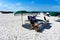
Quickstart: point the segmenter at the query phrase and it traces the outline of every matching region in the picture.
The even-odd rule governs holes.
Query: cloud
[[[21,3],[10,4],[12,3],[8,4],[0,3],[0,11],[4,10],[8,11],[12,11],[21,10],[25,7],[21,6]]]
[[[56,5],[57,6],[52,6],[52,8],[59,8],[60,10],[60,6]]]
[[[9,5],[2,3],[1,3],[0,2],[0,6],[4,6],[5,7]]]
[[[13,3],[0,1],[0,11],[12,11],[23,10],[30,10],[31,7],[25,6],[22,4],[24,3],[18,2]],[[34,3],[33,0],[32,3]],[[16,0],[14,0],[14,1],[15,1]]]
[[[17,6],[20,6],[22,4],[20,3],[16,3]]]
[[[31,1],[31,4],[34,4],[34,1]]]
[[[60,4],[60,0],[54,0],[58,3],[56,4]]]
[[[50,11],[60,11],[60,6],[56,5],[55,6],[51,6],[50,9]]]

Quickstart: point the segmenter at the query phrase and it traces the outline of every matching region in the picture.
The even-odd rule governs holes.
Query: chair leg
[[[31,24],[31,28],[29,29],[35,29],[38,33],[40,31],[39,27]]]
[[[31,24],[31,25],[30,29],[34,29],[34,25]]]
[[[35,29],[38,33],[40,30],[38,26],[35,26]]]

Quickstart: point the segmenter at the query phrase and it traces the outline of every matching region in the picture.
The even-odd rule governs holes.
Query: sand
[[[15,16],[12,14],[0,14],[0,40],[60,40],[60,22],[58,22],[54,21],[60,18],[56,17],[48,17],[48,18],[50,22],[51,24],[52,22],[51,26],[53,26],[49,29],[43,29],[45,30],[41,33],[42,32],[37,32],[34,30],[30,30],[23,27],[22,26],[21,15],[19,16]],[[26,19],[27,19],[26,15],[24,16],[23,17],[23,24],[24,24]],[[40,16],[39,18],[41,18]]]

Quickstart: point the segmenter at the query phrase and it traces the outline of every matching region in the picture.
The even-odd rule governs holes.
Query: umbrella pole
[[[23,26],[23,16],[22,18],[23,15],[21,13],[21,18],[22,24]]]
[[[22,26],[23,24],[23,14],[21,14],[22,22]]]

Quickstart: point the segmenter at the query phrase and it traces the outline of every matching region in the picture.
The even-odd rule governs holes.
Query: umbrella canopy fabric
[[[32,11],[29,13],[33,14],[37,14],[41,12],[37,11]]]
[[[32,14],[36,14],[41,12],[37,11],[27,11],[29,12],[25,11],[18,11],[14,13],[14,15],[21,14],[27,13]]]
[[[38,11],[31,11],[31,13],[41,13]]]
[[[29,13],[26,11],[18,11],[14,13],[14,15],[18,14]]]

